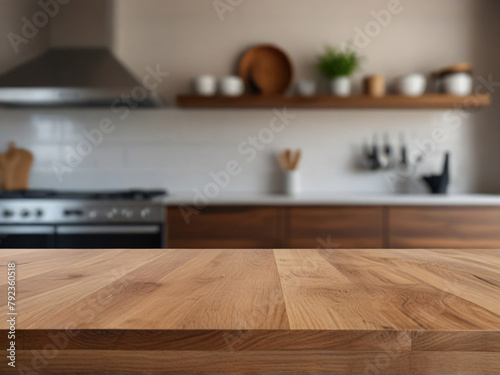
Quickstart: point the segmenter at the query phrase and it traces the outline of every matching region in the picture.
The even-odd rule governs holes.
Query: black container
[[[434,175],[426,176],[422,177],[430,189],[432,194],[446,194],[449,183],[450,176],[449,167],[449,163],[450,153],[445,153],[445,159],[442,174],[440,175]]]

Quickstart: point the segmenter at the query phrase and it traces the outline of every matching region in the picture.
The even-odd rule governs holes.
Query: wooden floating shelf
[[[270,96],[248,95],[237,97],[226,97],[220,96],[208,97],[193,95],[178,95],[177,100],[178,106],[182,108],[273,108],[278,107],[301,108],[316,108],[357,109],[450,109],[457,108],[474,109],[491,105],[491,98],[489,94],[460,97],[443,94],[427,94],[419,97],[408,97],[400,95],[389,95],[379,98],[375,98],[363,95],[356,95],[344,98],[327,95],[311,97],[285,96]]]

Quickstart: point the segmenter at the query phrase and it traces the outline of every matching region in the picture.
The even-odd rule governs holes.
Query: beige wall
[[[22,37],[22,29],[23,25],[22,16],[30,20],[36,12],[40,10],[35,0],[0,0],[0,74],[29,59],[43,52],[48,47],[49,39],[49,25],[40,29],[36,36],[30,39],[28,43],[20,45],[17,54],[7,36],[10,32]]]
[[[232,73],[240,54],[247,48],[256,44],[270,42],[282,47],[292,57],[297,79],[316,75],[316,58],[326,44],[338,45],[357,36],[356,28],[364,29],[374,18],[370,12],[384,12],[391,0],[244,0],[230,12],[225,13],[221,21],[211,1],[201,0],[168,1],[164,0],[115,0],[116,13],[115,48],[118,54],[139,75],[147,64],[160,63],[172,73],[169,87],[162,93],[171,100],[175,94],[187,90],[189,78],[197,74],[210,72],[219,76]],[[382,73],[391,78],[402,74],[414,72],[428,72],[445,65],[462,61],[469,61],[478,64],[473,46],[475,42],[475,10],[482,4],[492,3],[496,0],[421,0],[417,1],[401,0],[401,13],[393,15],[387,27],[382,27],[380,32],[361,52],[366,57],[362,73]]]

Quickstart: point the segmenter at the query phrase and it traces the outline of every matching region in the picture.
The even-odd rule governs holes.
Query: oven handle
[[[55,233],[54,226],[40,226],[35,225],[31,226],[0,226],[0,235],[16,235],[20,234],[25,235],[50,235]]]
[[[160,226],[106,226],[56,226],[56,234],[63,235],[86,234],[152,234],[160,232]]]

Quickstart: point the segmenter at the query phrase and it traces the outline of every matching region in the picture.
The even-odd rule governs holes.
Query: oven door
[[[0,225],[0,248],[7,249],[36,249],[53,248],[55,245],[55,227],[47,225]]]
[[[61,225],[56,227],[56,248],[85,249],[100,249],[121,248],[126,249],[131,248],[136,249],[163,248],[163,234],[162,225]]]

